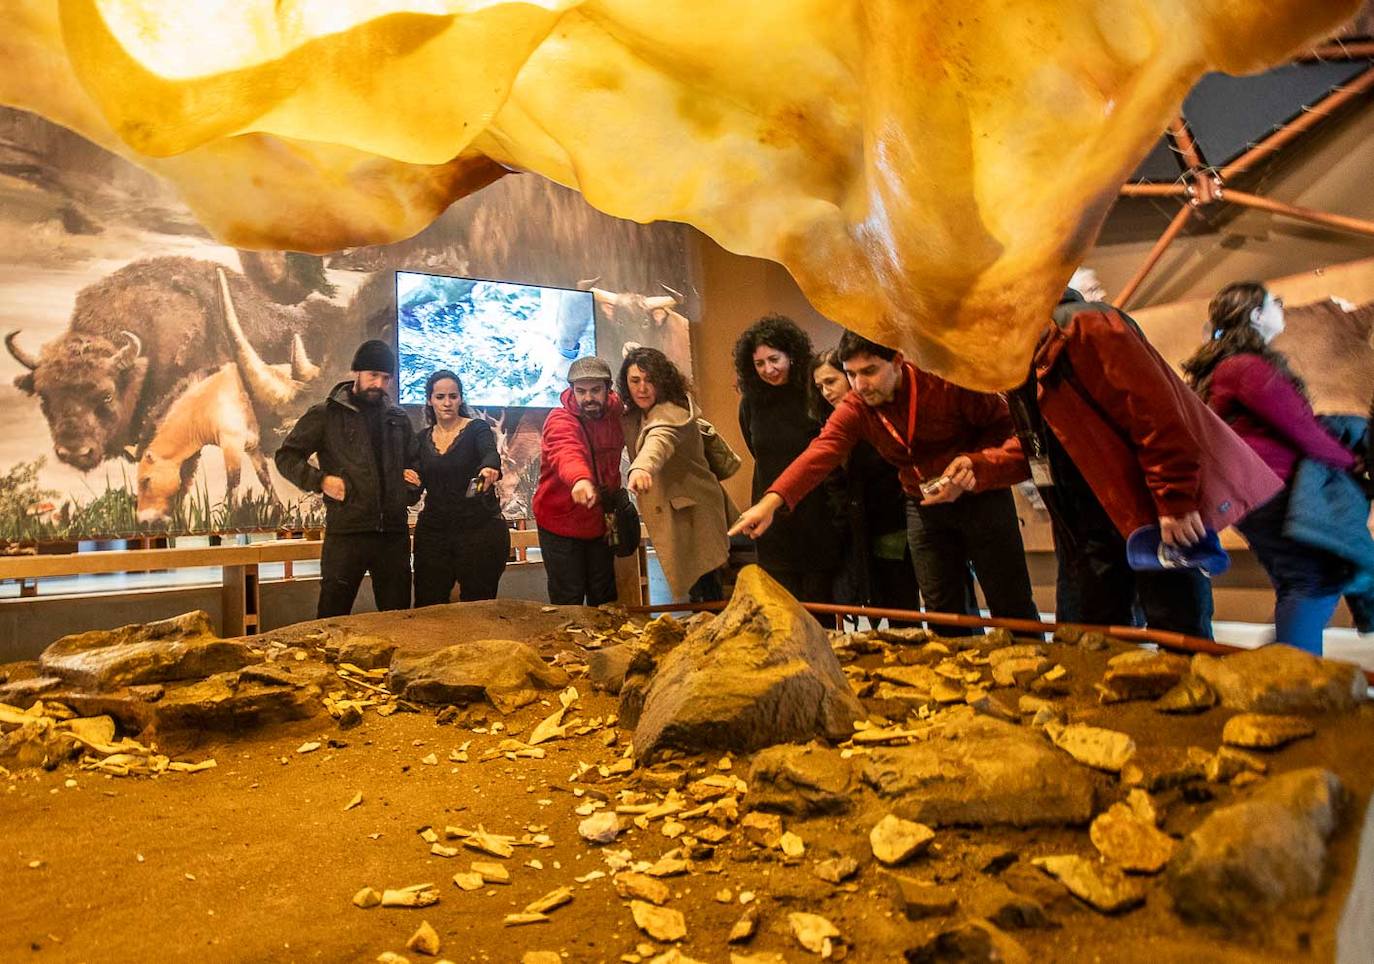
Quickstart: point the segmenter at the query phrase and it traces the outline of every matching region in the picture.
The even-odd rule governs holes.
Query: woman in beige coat
[[[640,347],[626,353],[619,375],[619,390],[627,406],[622,422],[631,463],[626,486],[636,494],[641,515],[674,598],[697,601],[721,599],[722,589],[718,569],[727,561],[728,549],[726,496],[707,458],[697,409],[681,371],[659,350]]]

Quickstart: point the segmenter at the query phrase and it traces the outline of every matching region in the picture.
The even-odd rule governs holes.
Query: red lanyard
[[[875,413],[890,435],[911,455],[911,444],[914,439],[915,423],[917,399],[915,371],[914,367],[908,363],[903,366],[903,377],[909,377],[909,400],[906,438],[904,439],[886,416],[880,411],[875,408]]]

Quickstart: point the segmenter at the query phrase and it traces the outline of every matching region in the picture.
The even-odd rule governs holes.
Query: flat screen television
[[[400,403],[423,405],[425,381],[436,369],[451,369],[462,379],[465,402],[474,407],[557,407],[572,359],[596,353],[594,296],[588,291],[404,271],[396,271],[396,291]]]

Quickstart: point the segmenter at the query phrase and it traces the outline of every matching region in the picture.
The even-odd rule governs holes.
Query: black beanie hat
[[[394,374],[396,369],[396,356],[388,344],[378,339],[365,341],[357,350],[351,364],[351,370],[357,372],[380,372]]]

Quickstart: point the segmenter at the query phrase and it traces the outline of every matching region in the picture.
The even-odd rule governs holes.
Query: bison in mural
[[[234,360],[234,350],[222,319],[217,271],[223,270],[213,262],[179,257],[160,257],[133,262],[79,291],[67,332],[43,346],[36,356],[20,345],[20,331],[11,331],[4,340],[12,356],[29,371],[15,378],[16,387],[39,398],[58,459],[87,472],[109,457],[139,458],[154,433],[159,411],[183,380],[201,369]],[[276,305],[240,274],[230,272],[228,283],[247,337],[265,359],[288,360],[297,333],[315,358],[339,341],[325,336],[343,314],[343,309],[317,298],[298,306]]]
[[[137,477],[137,515],[141,524],[166,521],[177,499],[187,494],[205,446],[217,446],[224,457],[227,497],[239,489],[244,461],[248,461],[265,492],[273,491],[267,459],[276,449],[282,425],[300,411],[302,390],[319,378],[322,370],[311,362],[299,332],[293,334],[290,363],[268,365],[246,337],[237,314],[226,275],[219,270],[222,319],[236,359],[193,379],[169,406],[139,462]]]

